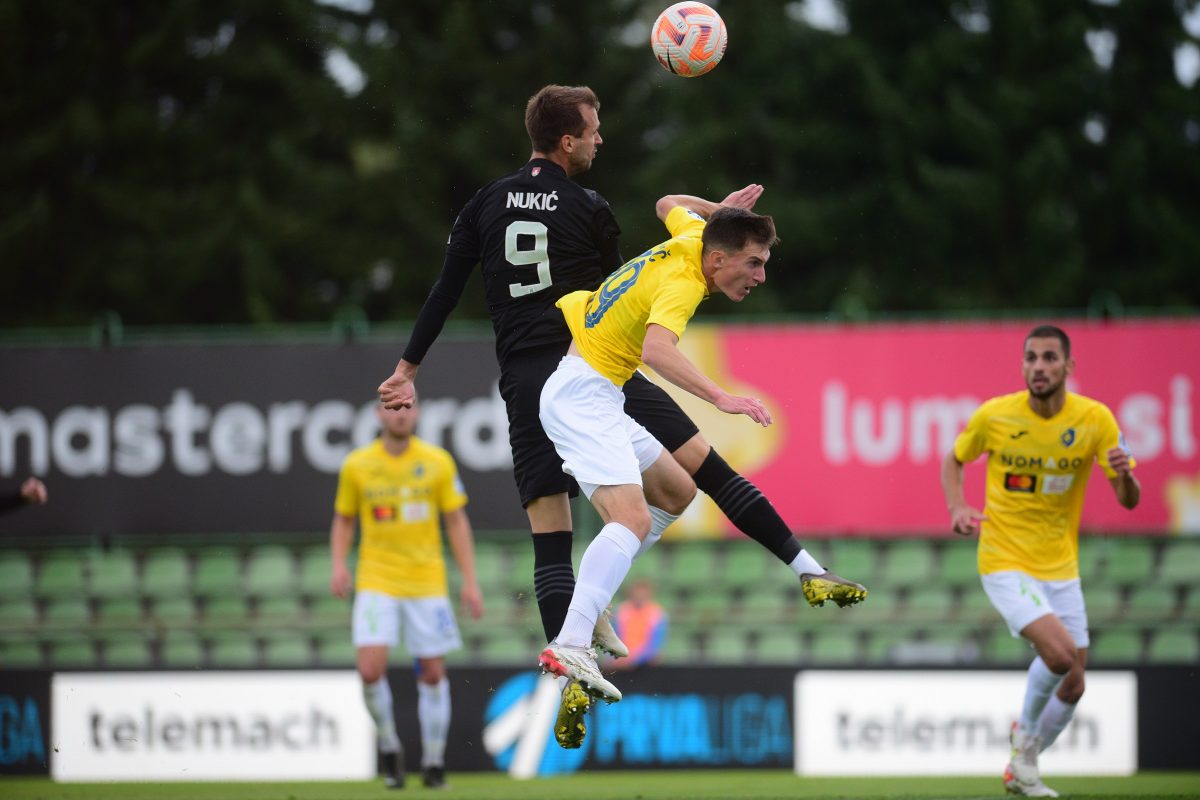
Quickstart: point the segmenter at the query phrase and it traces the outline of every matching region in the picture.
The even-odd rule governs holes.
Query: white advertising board
[[[1022,704],[1027,673],[1019,671],[941,672],[854,672],[808,671],[797,674],[795,685],[795,770],[800,775],[1000,775],[1009,759],[1009,730]],[[1136,676],[1131,672],[1096,672],[1087,674],[1086,692],[1073,720],[1052,747],[1040,756],[1042,775],[1129,775],[1137,769]]]
[[[52,681],[52,777],[59,781],[130,780],[361,780],[375,774],[375,739],[373,725],[365,709],[357,674],[349,672],[187,672],[54,674]]]

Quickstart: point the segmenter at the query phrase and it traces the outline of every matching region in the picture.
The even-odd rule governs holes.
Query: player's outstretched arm
[[[673,384],[712,404],[723,412],[733,414],[744,414],[765,427],[773,422],[771,415],[762,402],[756,398],[743,397],[730,394],[705,375],[677,349],[678,338],[675,333],[663,326],[651,323],[647,328],[647,332],[643,345],[642,358],[644,363]]]
[[[941,483],[948,511],[951,517],[952,527],[955,533],[962,535],[978,534],[981,521],[986,521],[986,516],[966,502],[963,487],[963,466],[952,450],[943,460],[941,472]]]
[[[724,206],[751,209],[765,190],[760,184],[751,184],[729,194],[725,199],[718,203],[694,196],[680,194],[664,196],[656,202],[656,213],[659,219],[665,221],[667,216],[674,207],[682,206],[706,219],[719,208]]]

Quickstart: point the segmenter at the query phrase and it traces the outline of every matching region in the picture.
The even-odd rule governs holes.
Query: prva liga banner
[[[52,502],[0,518],[0,533],[125,533],[315,531],[328,526],[340,459],[375,435],[374,389],[393,369],[400,346],[295,344],[235,346],[227,344],[92,348],[17,348],[0,350],[0,489],[10,490],[27,474],[45,478]],[[731,417],[680,391],[670,389],[722,456],[761,487],[791,526],[805,535],[950,534],[937,478],[941,460],[980,401],[1022,389],[1022,344],[1034,322],[837,326],[787,325],[691,326],[680,344],[692,360],[731,392],[763,398],[776,422],[765,430],[744,417]],[[1200,458],[1195,424],[1200,380],[1200,321],[1160,321],[1097,324],[1067,321],[1077,366],[1068,386],[1107,404],[1114,412],[1137,461],[1144,498],[1133,513],[1119,508],[1101,472],[1093,470],[1083,527],[1095,531],[1200,533]],[[435,345],[418,377],[423,409],[418,434],[455,454],[472,502],[469,510],[479,529],[522,528],[526,523],[513,485],[504,406],[498,395],[493,343],[484,338]],[[733,532],[712,503],[701,496],[668,535],[695,537]],[[983,504],[983,458],[966,469],[968,500]]]

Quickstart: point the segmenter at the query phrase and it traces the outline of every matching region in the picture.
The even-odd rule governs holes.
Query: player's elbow
[[[668,195],[659,199],[656,203],[656,214],[660,220],[664,221],[671,210],[679,204],[675,195]]]

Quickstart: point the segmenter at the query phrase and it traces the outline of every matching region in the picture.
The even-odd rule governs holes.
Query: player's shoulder
[[[1114,416],[1110,408],[1101,401],[1084,395],[1073,393],[1068,393],[1068,399],[1074,416],[1083,417],[1102,417],[1109,418]]]
[[[1023,413],[1028,407],[1028,392],[1024,390],[991,397],[982,403],[976,413],[982,416],[995,416],[1010,415],[1016,413]]]
[[[446,449],[415,436],[410,439],[410,447],[413,454],[423,459],[432,461],[440,465],[453,467],[455,462],[452,454]]]

